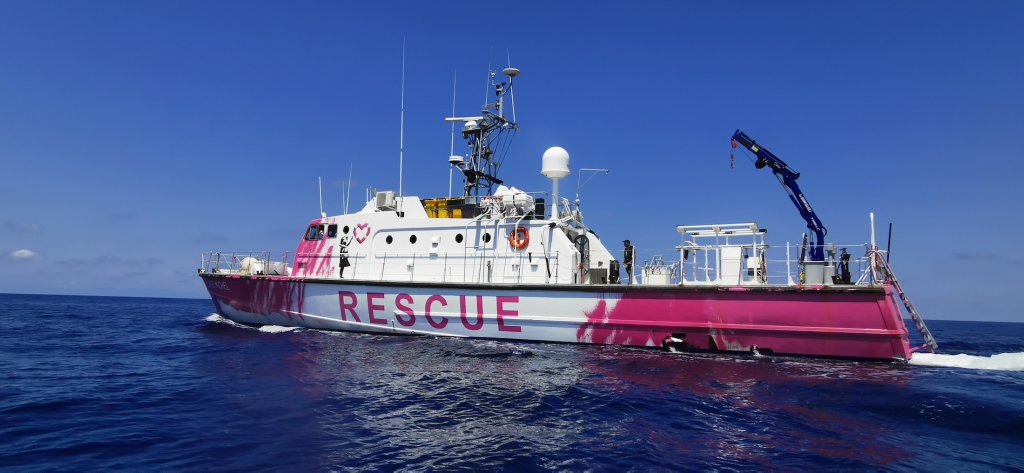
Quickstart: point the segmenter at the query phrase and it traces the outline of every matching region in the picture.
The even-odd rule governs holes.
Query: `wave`
[[[254,329],[266,333],[283,333],[298,329],[300,327],[292,327],[273,325],[263,325],[258,327],[239,323],[224,317],[216,313],[211,313],[205,320],[209,322],[226,324],[235,327],[249,329]]]
[[[245,328],[252,328],[242,324],[238,323],[231,320],[216,313],[211,313],[205,320],[209,322],[217,323],[221,323],[238,327]]]
[[[273,325],[264,325],[259,327],[259,332],[272,333],[282,333],[287,332],[298,329],[300,327],[293,327]]]
[[[1024,353],[1005,353],[988,356],[978,356],[965,354],[949,355],[943,354],[915,353],[910,360],[911,365],[946,367],[987,370],[1024,371]]]

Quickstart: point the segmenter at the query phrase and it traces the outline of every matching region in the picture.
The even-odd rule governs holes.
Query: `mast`
[[[496,82],[496,72],[490,71],[490,80],[495,92],[495,101],[484,105],[480,116],[446,118],[447,121],[464,123],[461,133],[469,148],[469,160],[464,162],[449,161],[461,170],[464,176],[464,197],[473,197],[493,194],[494,186],[504,183],[497,176],[512,136],[518,131],[518,124],[504,115],[504,99],[506,94],[510,94],[510,100],[515,100],[511,94],[514,79],[521,71],[512,67],[507,67],[502,72],[508,78],[508,82]]]

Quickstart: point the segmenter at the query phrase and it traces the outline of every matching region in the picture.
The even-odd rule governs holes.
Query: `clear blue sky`
[[[406,131],[406,194],[446,195],[452,76],[458,70],[458,114],[475,114],[483,101],[487,65],[504,66],[507,52],[521,72],[515,109],[522,126],[502,177],[529,191],[549,189],[538,168],[543,150],[556,144],[570,150],[574,167],[611,168],[584,188],[585,217],[613,248],[626,237],[637,243],[643,259],[676,245],[675,225],[758,220],[774,243],[797,240],[805,226],[769,172],[755,170],[739,152],[730,171],[728,139],[735,128],[743,129],[802,172],[801,184],[830,232],[829,240],[859,244],[868,240],[867,212],[876,211],[881,228],[894,221],[893,264],[926,318],[1022,321],[1024,254],[1014,242],[1022,236],[1022,159],[1015,143],[1024,135],[1024,2],[587,2],[501,3],[494,7],[453,3],[0,1],[0,292],[206,297],[195,272],[201,250],[292,250],[306,222],[317,215],[316,176],[324,176],[328,213],[341,212],[341,182],[353,164],[358,203],[366,186],[397,188],[399,93],[402,39],[407,38]]]

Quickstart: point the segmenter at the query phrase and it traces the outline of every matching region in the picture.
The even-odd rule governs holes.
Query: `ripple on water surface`
[[[428,469],[530,470],[535,469],[728,469],[887,468],[1004,469],[1024,467],[1017,452],[1024,441],[1024,411],[1016,398],[1024,384],[1022,372],[795,359],[673,354],[626,348],[352,334],[282,327],[247,327],[210,314],[209,301],[1,295],[0,368],[11,377],[0,389],[0,465],[22,469],[351,469],[355,470]],[[936,332],[953,331],[981,357],[1004,352],[985,352],[987,336],[966,326],[931,322]],[[1016,323],[999,329],[1024,334]]]

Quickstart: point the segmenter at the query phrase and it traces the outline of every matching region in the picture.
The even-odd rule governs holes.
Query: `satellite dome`
[[[569,164],[569,153],[564,149],[558,146],[547,149],[544,153],[542,159],[542,175],[552,179],[560,179],[570,175]]]

